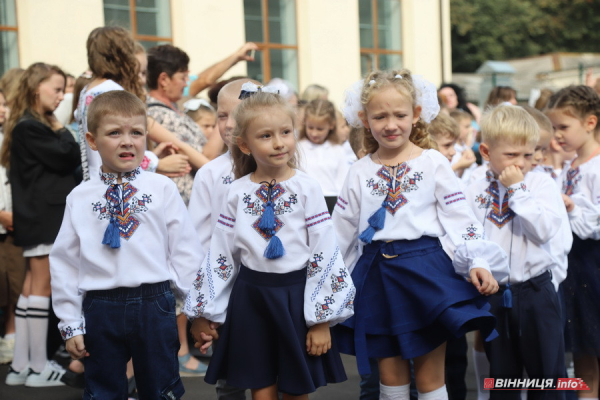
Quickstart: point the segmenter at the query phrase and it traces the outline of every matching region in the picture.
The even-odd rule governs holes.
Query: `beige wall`
[[[18,28],[19,53],[21,67],[27,68],[32,63],[41,61],[59,66],[67,72],[77,76],[87,69],[87,60],[85,44],[89,33],[93,28],[104,25],[103,4],[102,0],[16,0]]]

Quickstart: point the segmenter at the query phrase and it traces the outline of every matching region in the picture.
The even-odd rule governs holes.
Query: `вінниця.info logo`
[[[580,378],[568,378],[546,379],[513,378],[504,379],[495,378],[484,378],[484,390],[590,390],[587,384]]]

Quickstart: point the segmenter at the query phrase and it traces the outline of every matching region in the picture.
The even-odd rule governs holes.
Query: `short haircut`
[[[454,140],[458,139],[460,135],[460,129],[455,119],[451,117],[447,114],[441,111],[432,122],[428,125],[427,131],[434,139],[434,140],[438,137],[445,135],[450,136]]]
[[[147,84],[150,90],[158,89],[158,80],[160,73],[165,72],[171,78],[176,72],[184,72],[188,70],[189,60],[189,56],[182,50],[172,45],[166,44],[150,48],[147,53],[148,61]]]
[[[146,117],[146,105],[136,96],[124,90],[113,90],[98,95],[91,103],[87,112],[87,119],[88,131],[95,136],[101,124],[104,117],[108,115],[116,115],[128,117],[134,117],[141,116]],[[144,117],[144,124],[146,124],[146,120]]]
[[[450,112],[450,117],[454,118],[458,123],[461,119],[466,119],[473,120],[473,116],[467,112],[464,111],[459,109],[454,110]]]
[[[533,117],[536,122],[541,130],[545,130],[547,132],[551,134],[553,133],[553,127],[551,122],[549,118],[545,114],[538,110],[532,107],[528,106],[523,106],[522,108]]]
[[[540,130],[534,118],[521,107],[509,105],[499,105],[499,106],[486,110],[481,119],[480,125],[482,136],[482,142],[492,146],[502,140],[507,140],[522,144],[537,144],[540,137]]]

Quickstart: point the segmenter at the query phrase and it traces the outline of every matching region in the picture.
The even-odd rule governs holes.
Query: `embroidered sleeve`
[[[191,219],[200,240],[201,246],[203,253],[207,251],[210,244],[210,239],[214,228],[211,224],[211,214],[220,210],[212,210],[211,194],[216,190],[212,180],[211,174],[207,173],[202,167],[196,174],[188,207]]]
[[[140,165],[143,170],[150,172],[156,172],[158,165],[159,161],[158,157],[154,153],[150,151],[146,151],[143,159],[141,165]]]
[[[536,184],[531,192],[523,181],[507,188],[507,191],[509,199],[508,204],[510,208],[519,218],[527,238],[537,244],[541,245],[549,241],[556,233],[560,229],[561,221],[559,213],[559,207],[564,207],[559,191],[554,182],[550,178],[534,172],[536,179],[529,184]]]
[[[73,226],[72,221],[71,205],[68,200],[65,210],[61,227],[50,254],[50,266],[53,308],[60,321],[58,326],[64,341],[78,335],[85,334],[85,322],[82,310],[83,295],[79,293],[78,286],[80,251],[80,245],[79,238]]]
[[[471,269],[476,268],[483,268],[493,273],[495,278],[503,277],[508,275],[508,264],[506,255],[500,246],[486,240],[481,222],[476,217],[467,201],[467,198],[461,184],[447,163],[439,162],[435,170],[437,209],[438,217],[448,237],[444,241],[448,251],[454,254],[453,263],[456,273],[463,276],[468,276]]]
[[[208,251],[200,268],[197,272],[184,305],[183,312],[191,319],[202,316],[211,321],[221,323],[225,322],[228,304],[235,277],[239,271],[239,252],[234,249],[234,234],[236,225],[236,206],[239,196],[231,195],[219,214],[218,221],[211,238]]]
[[[305,289],[304,314],[308,326],[327,322],[332,326],[352,316],[355,291],[350,275],[344,264],[337,242],[332,222],[319,187],[310,191],[310,198],[305,207],[309,246],[312,254],[307,267],[307,281]]]
[[[360,188],[357,184],[355,169],[350,170],[336,203],[332,217],[336,235],[344,262],[351,273],[360,256],[358,239],[359,233],[360,206],[359,201],[360,197]]]
[[[575,191],[571,198],[575,204],[575,208],[569,213],[569,218],[572,230],[576,235],[582,239],[589,239],[600,240],[600,175],[595,171],[590,173],[578,184],[586,187]]]

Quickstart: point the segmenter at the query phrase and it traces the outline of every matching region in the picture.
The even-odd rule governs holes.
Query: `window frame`
[[[130,27],[131,25],[130,31],[134,39],[139,42],[145,41],[148,42],[168,42],[169,44],[173,44],[172,30],[173,24],[173,20],[172,5],[171,0],[169,0],[170,20],[170,27],[171,35],[170,37],[166,37],[151,35],[142,35],[137,33],[137,17],[136,4],[135,0],[129,0],[129,7]],[[103,0],[103,8],[106,6]],[[105,19],[105,25],[107,22]]]
[[[263,41],[261,42],[257,42],[253,41],[257,46],[262,55],[263,81],[265,84],[271,80],[271,58],[270,51],[271,49],[280,50],[295,50],[298,56],[298,22],[297,18],[298,14],[298,4],[297,0],[294,0],[296,24],[295,25],[296,33],[295,31],[296,45],[289,45],[278,43],[270,42],[268,12],[268,0],[260,0],[261,8],[262,35]],[[297,64],[297,70],[299,70],[299,62],[298,58],[296,62]],[[247,37],[245,41],[249,41]],[[244,14],[244,20],[245,18],[245,12]]]
[[[14,0],[15,18],[15,26],[5,25],[1,25],[0,23],[0,32],[15,32],[16,36],[17,44],[17,55],[18,65],[15,67],[19,67],[21,63],[21,53],[19,47],[19,41],[18,18],[18,5],[16,0]],[[0,76],[1,76],[7,71],[0,71]]]
[[[363,55],[374,56],[375,63],[372,70],[376,70],[379,69],[380,57],[382,55],[400,55],[403,59],[403,50],[391,50],[387,49],[379,48],[379,27],[378,22],[379,18],[378,11],[378,0],[370,0],[371,4],[371,11],[372,17],[371,21],[373,30],[373,41],[374,47],[370,48],[360,47],[360,54],[361,58]],[[398,1],[402,7],[402,0],[393,0]],[[402,20],[400,20],[400,29],[402,29]],[[359,22],[360,20],[360,14],[359,16]]]

